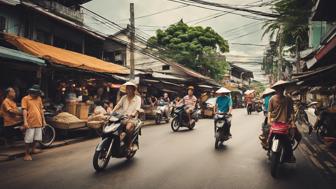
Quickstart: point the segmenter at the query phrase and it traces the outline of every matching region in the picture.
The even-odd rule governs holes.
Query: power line
[[[232,41],[232,40],[236,40],[236,39],[244,37],[249,35],[252,34],[259,32],[260,32],[260,30],[256,30],[251,32],[235,37],[236,38],[228,39]]]
[[[194,1],[186,0],[167,0],[170,1],[175,2],[183,4],[192,5],[190,6],[203,5],[217,8],[221,8],[233,10],[244,12],[248,12],[248,13],[260,16],[272,18],[276,18],[280,16],[279,15],[271,13],[268,13],[251,9],[236,7],[224,4],[212,2],[200,0],[192,0]]]
[[[188,2],[180,2],[183,0],[167,0],[170,1],[175,2],[187,5],[190,5],[196,7],[205,9],[210,10],[222,12],[227,12],[229,11],[224,11],[220,9],[210,8],[212,7],[207,7],[195,4]],[[241,14],[232,12],[231,14],[242,16],[250,19],[259,20],[269,20],[269,19],[257,17],[254,16]]]
[[[160,14],[171,11],[187,7],[190,5],[183,5],[181,6],[180,6],[172,8],[166,9],[156,12],[149,14],[136,17],[134,18],[137,19],[141,19],[143,18],[152,16]],[[124,18],[126,19],[121,19],[120,21],[128,20],[130,18]]]
[[[257,46],[264,47],[268,45],[265,45],[259,44],[245,43],[230,43],[231,45],[235,45],[248,46]]]

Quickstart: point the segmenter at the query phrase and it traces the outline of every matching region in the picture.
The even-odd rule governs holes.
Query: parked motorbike
[[[198,108],[195,109],[191,116],[192,120],[194,120],[192,124],[189,123],[188,115],[186,113],[184,109],[185,109],[185,105],[181,105],[181,106],[176,107],[173,114],[173,118],[171,123],[171,127],[174,132],[178,131],[180,127],[186,127],[190,129],[191,130],[195,127],[195,123],[199,120],[199,116],[201,113],[200,109]]]
[[[309,131],[309,133],[310,135],[313,129],[312,125],[309,121],[308,116],[305,110],[309,109],[308,108],[313,106],[317,104],[317,102],[313,102],[309,104],[303,103],[304,102],[299,102],[298,101],[297,106],[295,113],[295,121],[300,125],[304,124],[308,127]]]
[[[315,111],[315,114],[318,116],[317,121],[315,125],[317,139],[322,143],[324,143],[324,138],[327,137],[335,137],[336,139],[336,113],[334,112],[329,112],[328,113],[327,108],[320,108]]]
[[[270,132],[271,132],[269,139],[268,138],[269,142],[270,149],[269,147],[268,152],[269,158],[271,162],[271,173],[272,177],[276,178],[278,174],[278,168],[280,164],[287,163],[288,160],[286,159],[285,154],[285,141],[289,138],[291,146],[293,151],[297,148],[299,144],[301,139],[299,139],[294,136],[290,136],[288,130],[289,129],[275,129],[271,128]]]
[[[165,102],[160,100],[157,107],[155,114],[155,122],[156,124],[160,124],[162,121],[166,121],[164,122],[169,123],[170,119],[170,117],[167,117],[167,113],[166,115],[165,110],[169,104],[170,103]]]
[[[133,158],[136,153],[137,149],[132,149],[132,151],[129,151],[128,147],[125,143],[120,140],[120,135],[123,131],[124,125],[123,127],[122,122],[126,117],[122,115],[114,113],[114,114],[110,116],[106,122],[103,127],[102,140],[97,146],[93,158],[93,166],[96,171],[101,171],[105,169],[111,157],[118,158],[126,158],[129,160]],[[139,148],[139,135],[141,135],[141,128],[142,122],[139,120],[135,127],[135,128],[131,136],[126,136],[131,143],[137,145]]]
[[[223,142],[229,140],[231,137],[229,131],[229,126],[231,123],[231,114],[223,113],[220,112],[215,114],[214,121],[215,140],[215,149],[218,149],[220,144],[223,144]]]

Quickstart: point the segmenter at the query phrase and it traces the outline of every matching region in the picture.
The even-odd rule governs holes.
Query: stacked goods
[[[76,116],[83,120],[87,120],[88,118],[89,111],[89,107],[90,105],[86,103],[79,103],[78,105],[77,103],[76,112]]]
[[[65,129],[71,129],[83,127],[85,126],[85,121],[81,120],[75,116],[67,112],[62,112],[55,116],[54,116],[52,120],[53,124],[56,128]]]
[[[107,118],[108,117],[103,114],[98,114],[96,115],[91,115],[88,119],[88,127],[95,129],[97,129],[101,127],[102,127],[103,124]]]

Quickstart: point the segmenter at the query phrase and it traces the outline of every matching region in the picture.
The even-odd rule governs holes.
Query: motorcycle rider
[[[164,110],[164,114],[165,113],[168,119],[170,116],[170,99],[168,93],[164,93],[163,98],[162,96],[162,100],[166,103]]]
[[[268,111],[268,124],[271,125],[271,130],[276,130],[285,129],[290,130],[290,134],[294,135],[293,131],[295,131],[296,127],[294,119],[294,113],[293,100],[289,97],[284,95],[284,91],[286,86],[288,82],[281,80],[277,82],[271,87],[276,91],[276,94],[272,96],[269,102]],[[296,162],[289,137],[286,134],[283,139],[284,143],[285,152],[286,154],[285,155],[287,162],[292,163]]]
[[[231,116],[232,116],[231,111],[232,113],[232,99],[230,95],[230,93],[231,91],[223,87],[220,88],[220,89],[216,91],[217,95],[218,93],[219,95],[216,100],[216,103],[214,107],[214,112],[217,113],[227,113]],[[230,138],[232,136],[230,131],[231,125],[231,123],[228,124],[228,130]]]
[[[269,129],[270,125],[268,123],[268,109],[270,98],[274,95],[275,91],[274,89],[268,88],[263,92],[262,97],[263,99],[264,97],[264,104],[263,102],[264,108],[264,112],[265,118],[264,122],[262,126],[262,133],[259,137],[259,138],[261,141],[262,146],[266,149],[268,148],[267,138],[269,133]]]
[[[186,107],[185,108],[185,112],[187,113],[190,126],[194,122],[191,117],[191,116],[196,106],[197,100],[197,98],[193,95],[194,89],[194,87],[192,86],[190,86],[186,89],[188,90],[188,94],[183,98],[183,103]]]
[[[129,81],[124,84],[123,83],[123,87],[126,87],[126,95],[123,96],[119,101],[112,111],[113,112],[117,112],[128,117],[124,120],[123,120],[122,124],[125,125],[125,132],[120,133],[120,140],[123,142],[126,136],[131,136],[131,135],[135,128],[135,125],[139,122],[138,117],[138,113],[140,112],[141,108],[141,97],[135,94],[137,86],[134,82],[130,81]],[[137,146],[133,146],[133,144],[129,141],[127,141],[128,143],[129,150],[136,150],[133,148],[138,148]]]

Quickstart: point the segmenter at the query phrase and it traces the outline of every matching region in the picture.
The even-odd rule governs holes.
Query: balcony
[[[83,23],[84,19],[83,13],[80,9],[78,10],[68,7],[54,1],[44,0],[23,0],[26,1],[31,2],[43,8],[47,9],[51,12],[57,15],[75,22],[79,23]]]

